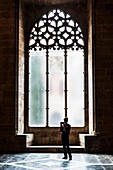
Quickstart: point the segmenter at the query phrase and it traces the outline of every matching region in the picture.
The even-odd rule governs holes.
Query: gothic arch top
[[[29,49],[34,49],[35,51],[38,47],[40,49],[38,50],[47,49],[52,49],[50,48],[57,49],[74,49],[74,48],[78,49],[82,49],[84,48],[84,44],[83,35],[82,31],[78,24],[79,23],[74,22],[74,21],[69,14],[67,14],[61,10],[59,9],[54,9],[45,14],[44,14],[40,20],[36,23],[31,32],[30,36]]]

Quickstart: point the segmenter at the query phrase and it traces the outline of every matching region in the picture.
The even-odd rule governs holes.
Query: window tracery
[[[75,47],[78,51],[78,49],[82,49],[84,48],[83,35],[83,34],[80,27],[79,27],[78,23],[75,23],[69,14],[67,14],[59,9],[54,9],[52,10],[46,14],[44,14],[40,20],[36,23],[31,32],[29,48],[32,49],[36,50],[38,47],[40,50],[45,49],[49,49],[53,48],[54,50],[57,49],[72,49],[72,51]]]

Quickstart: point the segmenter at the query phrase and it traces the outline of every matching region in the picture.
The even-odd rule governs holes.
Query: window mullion
[[[47,47],[46,54],[46,127],[48,127],[49,123],[48,119],[49,120],[48,116],[49,118],[49,61],[48,63],[49,57],[49,51]]]
[[[65,95],[64,93],[65,97],[65,109],[64,107],[65,111],[65,117],[67,117],[67,50],[65,47],[64,54],[64,78],[65,76],[64,81],[65,84],[64,89],[65,87],[64,91]]]

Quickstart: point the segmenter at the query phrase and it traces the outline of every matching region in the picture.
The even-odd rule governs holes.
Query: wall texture
[[[106,134],[111,136],[113,127],[113,104],[112,106],[113,100],[113,44],[113,17],[113,0],[109,1],[98,1],[96,0],[94,6],[94,17],[95,43],[95,82],[96,110],[97,131],[97,132]]]
[[[12,0],[9,1],[5,0],[1,0],[0,3],[0,152],[12,152],[24,150],[25,146],[25,140],[24,136],[18,138],[15,134],[16,134],[17,112],[17,99],[16,101],[17,95],[17,84],[16,80],[17,74],[17,70],[16,65],[17,61],[16,57],[17,57],[16,34],[16,26],[17,28],[16,21],[16,1]]]
[[[93,44],[92,48],[93,52],[93,68],[94,74],[93,78],[94,82],[94,120],[95,132],[96,136],[90,137],[86,136],[86,145],[87,151],[89,150],[95,152],[113,152],[112,144],[113,138],[113,104],[112,106],[113,100],[113,44],[113,13],[113,0],[102,0],[104,1],[98,0],[94,0],[93,3],[93,30],[92,28],[93,34],[93,38],[92,40]]]

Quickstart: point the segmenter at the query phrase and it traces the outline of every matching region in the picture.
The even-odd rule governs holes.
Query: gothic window
[[[54,9],[43,15],[41,19],[37,21],[31,31],[29,45],[29,78],[29,126],[59,126],[59,122],[63,120],[64,117],[68,117],[70,122],[72,126],[76,127],[77,126],[84,126],[84,73],[83,75],[84,69],[84,45],[83,34],[81,29],[78,24],[74,21],[70,15],[59,9]]]

